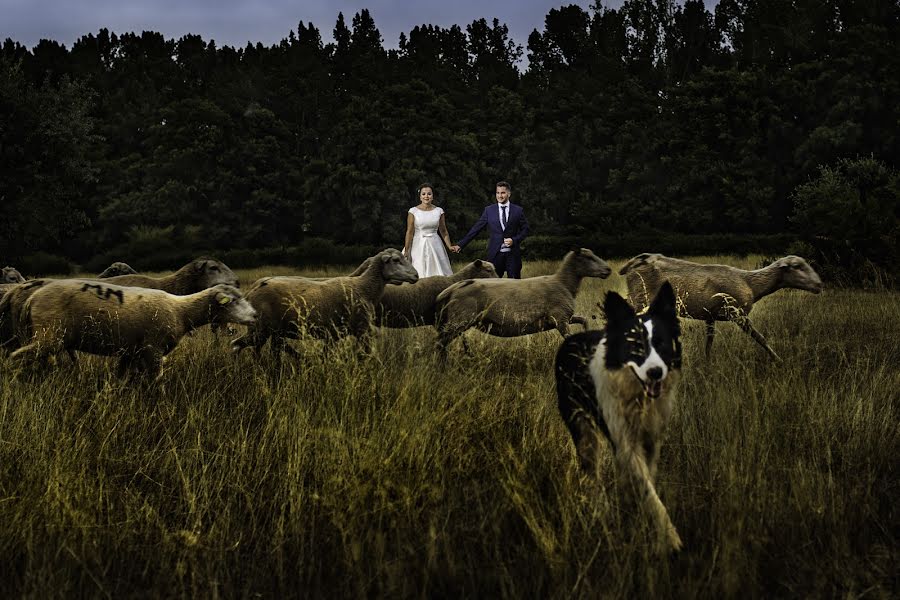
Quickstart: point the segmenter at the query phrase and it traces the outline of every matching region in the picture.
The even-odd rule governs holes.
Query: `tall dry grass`
[[[206,329],[183,341],[167,362],[164,390],[118,382],[110,359],[82,355],[77,369],[65,357],[35,381],[13,377],[6,357],[0,360],[0,590],[3,597],[142,596],[625,598],[629,597],[891,597],[898,589],[898,490],[900,355],[900,295],[828,290],[819,296],[784,290],[759,302],[751,316],[785,362],[776,366],[738,327],[720,324],[713,356],[703,357],[704,324],[686,320],[683,386],[661,459],[658,488],[687,547],[677,557],[657,557],[646,520],[615,489],[609,460],[599,485],[580,477],[567,431],[557,413],[552,366],[560,338],[553,332],[511,340],[469,332],[471,356],[457,347],[448,365],[436,362],[431,330],[382,331],[372,355],[359,360],[349,340],[326,358],[315,340],[297,342],[306,359],[284,361],[281,373],[273,372],[267,349],[258,361],[250,351],[236,357]],[[578,299],[578,313],[593,315],[605,289],[625,290],[624,281],[615,274],[608,281],[585,281]],[[528,263],[526,277],[553,271],[553,263]],[[708,258],[751,269],[759,259]],[[276,269],[240,273],[245,283]],[[337,274],[340,268],[321,268],[309,275]]]

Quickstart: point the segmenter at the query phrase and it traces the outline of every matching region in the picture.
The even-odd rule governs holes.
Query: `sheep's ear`
[[[607,320],[608,326],[615,323],[619,323],[630,320],[636,317],[634,310],[626,300],[616,292],[611,291],[607,293],[604,303],[603,308]]]
[[[200,260],[195,263],[195,265],[194,270],[199,272],[205,270],[206,264],[207,266],[208,261],[204,260]]]
[[[476,267],[480,268],[483,266],[483,262],[481,259],[477,259],[474,261]]]
[[[228,295],[220,292],[216,294],[216,299],[219,304],[223,306],[229,304],[233,299]]]
[[[667,279],[658,291],[651,304],[648,312],[652,314],[672,319],[676,317],[676,297],[672,285]]]

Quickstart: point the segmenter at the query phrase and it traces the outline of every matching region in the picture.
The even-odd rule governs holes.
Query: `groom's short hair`
[[[508,182],[504,181],[501,181],[496,183],[496,187],[504,187],[510,192],[512,191],[511,186]]]

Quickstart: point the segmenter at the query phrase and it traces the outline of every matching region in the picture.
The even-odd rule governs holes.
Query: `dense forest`
[[[201,251],[245,251],[245,257],[272,248],[402,244],[406,213],[418,182],[432,181],[454,239],[461,237],[491,199],[496,180],[511,181],[515,200],[525,206],[535,236],[567,239],[644,235],[793,236],[826,254],[848,252],[882,264],[898,264],[900,188],[900,3],[896,0],[720,0],[711,13],[701,0],[627,0],[616,10],[598,1],[587,11],[573,4],[551,10],[527,40],[512,40],[501,17],[445,28],[424,24],[400,36],[398,48],[388,50],[369,10],[335,20],[332,43],[324,43],[320,28],[302,21],[276,46],[220,47],[193,34],[172,41],[159,32],[85,34],[70,47],[45,39],[31,49],[6,38],[0,56],[0,262],[63,259],[91,265],[122,258],[146,267]]]

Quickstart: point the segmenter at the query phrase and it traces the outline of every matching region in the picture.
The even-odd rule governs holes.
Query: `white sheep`
[[[725,265],[713,264],[701,264],[656,254],[645,253],[632,258],[618,272],[625,276],[630,300],[637,311],[643,310],[666,280],[670,281],[676,291],[681,316],[705,321],[707,330],[706,351],[708,356],[712,348],[716,321],[734,321],[776,360],[781,359],[751,323],[749,316],[755,302],[781,288],[794,288],[818,294],[824,289],[821,279],[802,257],[790,255],[779,259],[764,268],[753,270],[744,270]]]
[[[364,349],[368,348],[375,302],[379,300],[386,284],[414,283],[419,277],[408,260],[396,249],[388,249],[369,259],[366,270],[357,276],[337,277],[322,281],[287,276],[262,278],[253,284],[246,296],[259,314],[256,324],[250,327],[248,333],[234,340],[232,346],[235,352],[251,346],[258,350],[271,338],[276,359],[280,359],[281,350],[294,351],[284,343],[286,338],[297,339],[303,331],[331,343],[346,332],[357,337]]]
[[[66,280],[46,280],[40,285],[34,287],[21,307],[15,323],[15,333],[22,346],[11,354],[11,361],[20,365],[36,361],[41,362],[61,351],[79,351],[108,356],[119,356],[118,374],[124,375],[128,369],[151,375],[160,375],[163,357],[173,350],[183,336],[192,329],[210,322],[254,323],[256,313],[237,288],[221,284],[193,294],[180,296],[153,289],[120,286],[89,280],[70,279]]]
[[[26,280],[17,269],[7,266],[0,271],[0,283],[7,284],[12,284],[25,282]]]
[[[575,298],[583,277],[607,278],[611,272],[609,265],[588,249],[580,248],[567,253],[555,274],[522,279],[495,279],[467,280],[454,284],[437,296],[438,351],[444,356],[450,343],[472,326],[493,336],[512,337],[554,329],[567,336],[570,322],[584,322],[581,318],[573,321]]]
[[[114,262],[96,277],[99,279],[103,279],[126,275],[130,275],[137,274],[137,271],[135,270],[126,263],[122,262]]]
[[[435,324],[436,304],[438,295],[452,284],[468,279],[497,278],[496,270],[492,263],[478,259],[466,265],[454,274],[447,276],[433,276],[420,279],[415,283],[396,286],[387,286],[375,308],[375,324],[395,328],[415,327]]]

